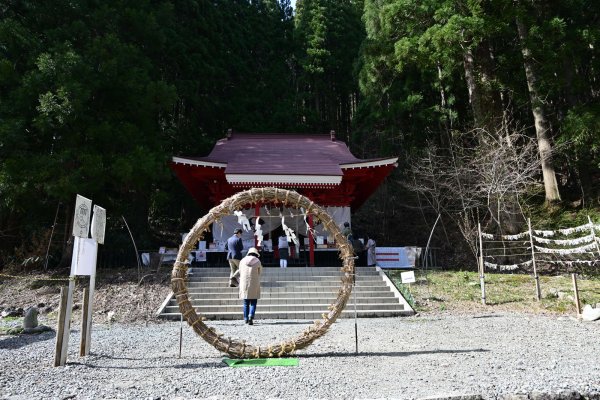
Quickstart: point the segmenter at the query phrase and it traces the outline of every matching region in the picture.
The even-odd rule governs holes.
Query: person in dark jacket
[[[229,263],[230,269],[229,287],[238,287],[238,282],[236,276],[242,256],[243,244],[241,236],[242,236],[242,228],[236,228],[233,235],[228,239],[226,245],[227,255],[227,259]]]

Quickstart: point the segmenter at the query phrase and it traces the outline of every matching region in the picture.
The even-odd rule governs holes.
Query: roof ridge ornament
[[[226,139],[229,140],[231,139],[233,131],[230,127],[227,131],[226,135]]]
[[[335,130],[331,130],[330,133],[331,141],[336,141],[336,134]]]

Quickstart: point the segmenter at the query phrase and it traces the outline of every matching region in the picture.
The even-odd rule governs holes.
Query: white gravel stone
[[[515,314],[490,314],[486,315],[450,315],[358,320],[359,353],[355,355],[354,321],[350,319],[339,320],[328,333],[307,349],[298,352],[300,367],[273,367],[229,368],[222,361],[222,356],[184,324],[182,357],[178,359],[180,322],[165,322],[147,325],[94,325],[90,357],[79,357],[79,330],[72,330],[67,367],[53,368],[55,337],[54,331],[34,336],[0,336],[0,399],[192,399],[205,398],[219,399],[232,398],[262,399],[279,398],[396,398],[493,399],[539,392],[549,394],[572,392],[587,395],[600,392],[600,322],[582,322],[556,317]],[[254,326],[248,326],[239,321],[214,321],[207,323],[225,334],[261,346],[298,336],[312,321],[258,320]]]

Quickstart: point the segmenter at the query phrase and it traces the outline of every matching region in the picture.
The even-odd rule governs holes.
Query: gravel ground
[[[72,332],[67,367],[53,368],[55,332],[32,336],[0,336],[0,399],[87,399],[116,398],[120,399],[269,398],[392,398],[411,399],[428,397],[499,398],[527,398],[517,394],[534,394],[533,398],[540,398],[540,392],[574,398],[573,392],[595,399],[600,399],[600,322],[580,322],[571,318],[515,314],[443,315],[358,320],[359,354],[355,354],[354,319],[339,320],[326,335],[298,354],[300,365],[296,367],[271,367],[229,368],[222,361],[222,356],[184,324],[182,357],[178,359],[180,323],[176,322],[153,323],[147,326],[126,324],[95,325],[92,340],[92,354],[84,358],[78,356],[79,330]],[[308,325],[308,321],[258,320],[254,326],[246,326],[237,321],[208,322],[227,336],[244,339],[253,344],[270,344],[298,335]]]

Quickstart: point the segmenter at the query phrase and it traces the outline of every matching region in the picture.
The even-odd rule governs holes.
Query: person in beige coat
[[[257,301],[260,297],[260,292],[261,286],[260,282],[262,270],[262,265],[259,259],[260,255],[258,250],[254,247],[249,249],[247,255],[240,261],[239,268],[239,275],[240,279],[239,288],[239,298],[243,300],[243,314],[245,322],[246,323],[252,326],[256,308]]]

